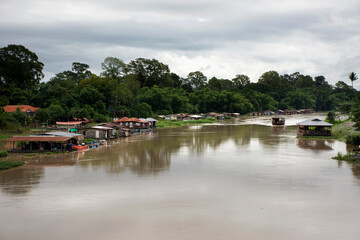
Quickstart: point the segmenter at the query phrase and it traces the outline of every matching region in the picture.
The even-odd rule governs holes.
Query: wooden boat
[[[285,118],[281,117],[273,117],[272,120],[272,125],[278,125],[282,126],[280,125],[285,125]]]
[[[78,150],[84,150],[88,149],[88,146],[86,145],[75,145],[77,146],[73,146],[73,149],[80,151]]]

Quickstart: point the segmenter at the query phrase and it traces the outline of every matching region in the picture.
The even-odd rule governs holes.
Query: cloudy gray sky
[[[348,74],[353,71],[360,75],[360,0],[267,0],[151,0],[14,0],[0,0],[0,48],[12,44],[21,44],[37,54],[45,66],[44,71],[47,79],[62,71],[71,69],[72,62],[80,62],[87,63],[95,74],[101,73],[101,64],[106,57],[110,56],[119,58],[127,62],[139,57],[154,58],[168,65],[172,71],[184,77],[190,72],[200,70],[209,78],[213,76],[232,79],[236,74],[247,74],[254,83],[265,71],[276,70],[281,74],[297,72],[313,76],[324,75],[329,82],[333,84],[340,80],[349,83]],[[360,88],[360,81],[355,81],[354,87]]]

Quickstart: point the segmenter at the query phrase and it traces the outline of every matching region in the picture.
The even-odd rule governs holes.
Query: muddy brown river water
[[[26,158],[28,165],[0,172],[0,240],[45,240],[81,239],[92,240],[145,239],[149,240],[176,239],[251,239],[284,240],[333,239],[356,240],[360,238],[360,166],[330,159],[339,152],[346,153],[346,144],[335,140],[308,140],[296,138],[296,123],[310,116],[287,117],[286,127],[272,127],[268,117],[242,119],[224,123],[155,130],[153,134],[122,139],[95,150],[85,152]],[[10,155],[11,159],[23,159],[23,155]]]

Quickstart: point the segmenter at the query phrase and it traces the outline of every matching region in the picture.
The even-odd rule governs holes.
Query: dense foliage
[[[20,166],[25,164],[24,162],[14,161],[0,161],[0,170],[4,170],[9,169],[11,168]]]
[[[129,116],[138,117],[149,117],[158,114],[185,113],[224,112],[238,112],[243,114],[253,111],[311,108],[320,111],[339,110],[347,113],[354,112],[354,116],[360,120],[358,105],[352,105],[357,91],[343,81],[339,81],[333,86],[328,83],[324,76],[314,76],[304,75],[299,72],[281,75],[274,70],[263,73],[257,82],[251,82],[248,76],[239,73],[232,79],[219,79],[215,77],[209,79],[200,71],[191,72],[184,78],[172,72],[167,65],[155,59],[138,58],[127,63],[115,57],[107,57],[101,65],[103,71],[99,76],[90,72],[88,64],[73,62],[71,69],[58,73],[47,82],[39,82],[43,77],[43,65],[38,59],[37,55],[21,45],[10,45],[0,49],[0,102],[1,106],[8,105],[26,104],[41,108],[32,120],[38,123],[52,123],[63,120],[69,120],[75,117],[85,117],[94,121],[105,121],[115,117]],[[6,129],[28,125],[31,121],[20,112],[9,114],[0,111],[0,129]],[[356,73],[351,73],[349,77],[352,84],[357,78]]]

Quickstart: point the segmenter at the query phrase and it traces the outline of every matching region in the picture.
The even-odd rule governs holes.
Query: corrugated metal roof
[[[321,126],[328,127],[332,126],[332,124],[325,122],[317,118],[313,118],[315,119],[310,119],[297,123],[297,125],[306,126]]]
[[[60,136],[67,137],[75,137],[80,136],[83,134],[79,134],[66,132],[56,131],[58,132],[47,132],[43,134],[50,135]]]
[[[158,120],[151,118],[139,118],[140,122],[141,121],[153,122],[158,121]]]
[[[100,126],[94,126],[90,128],[94,129],[107,130],[112,130],[114,129],[110,127]]]
[[[41,136],[14,136],[9,139],[5,140],[8,142],[26,142],[24,141],[31,142],[62,142],[71,139],[71,137],[67,137]]]

